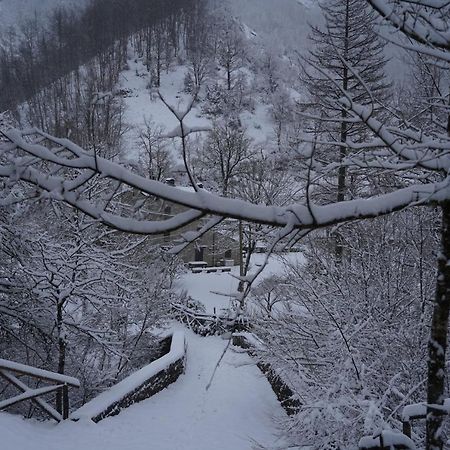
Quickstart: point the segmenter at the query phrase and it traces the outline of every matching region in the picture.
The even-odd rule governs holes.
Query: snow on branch
[[[361,119],[367,126],[384,144],[392,153],[400,159],[408,162],[413,165],[424,169],[446,173],[450,170],[450,141],[445,135],[440,139],[432,138],[422,133],[404,132],[406,131],[396,133],[374,117],[370,108],[358,104],[352,101],[349,95],[340,100],[342,105]],[[410,138],[408,143],[403,143],[398,134],[403,134],[404,137]]]
[[[7,178],[13,182],[21,180],[34,185],[46,192],[45,196],[65,202],[106,225],[122,231],[141,234],[157,234],[178,229],[207,215],[225,218],[231,218],[278,227],[291,227],[298,230],[316,229],[351,220],[377,217],[413,205],[441,202],[450,199],[450,192],[447,179],[439,182],[413,185],[379,196],[357,199],[326,205],[316,205],[306,198],[304,202],[282,207],[260,205],[237,199],[221,197],[206,191],[189,192],[138,175],[119,164],[89,153],[67,139],[59,139],[37,130],[26,131],[11,130],[3,133],[10,142],[0,145],[3,156],[0,166],[0,177]],[[141,193],[159,198],[186,207],[186,211],[166,220],[135,219],[125,212],[107,211],[90,196],[82,198],[84,182],[94,176],[120,183]],[[366,111],[353,102],[347,101],[346,106],[362,117],[368,125],[383,131],[379,135],[395,153],[397,139],[372,119],[365,117]],[[449,159],[437,157],[426,161],[422,160],[420,164],[428,169],[443,170],[450,166]],[[400,157],[413,158],[403,145],[398,151]],[[67,153],[51,151],[55,147],[67,149]],[[29,142],[32,135],[38,136],[34,141]],[[51,162],[51,170],[46,166]],[[49,144],[44,145],[42,138]],[[8,156],[4,162],[6,152]]]
[[[0,359],[0,369],[18,373],[23,375],[27,375],[51,382],[55,382],[69,385],[75,387],[80,387],[80,383],[78,379],[69,376],[56,373],[26,365],[3,359]]]
[[[424,45],[434,47],[438,49],[446,50],[450,50],[450,32],[447,22],[436,13],[449,6],[449,1],[437,0],[414,1],[412,0],[396,0],[395,2],[384,0],[367,0],[368,3],[388,22],[407,36],[417,42]],[[428,7],[417,9],[417,4],[423,7]]]

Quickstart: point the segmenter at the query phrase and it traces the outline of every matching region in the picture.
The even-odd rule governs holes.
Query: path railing
[[[364,437],[359,441],[358,448],[361,450],[417,450],[414,444],[410,438],[404,434],[400,432],[391,430],[384,430],[374,436],[368,436]]]
[[[0,410],[8,408],[21,402],[29,400],[42,410],[49,416],[57,421],[66,420],[69,416],[69,398],[68,391],[69,387],[80,388],[80,383],[78,379],[49,371],[18,363],[3,359],[0,359],[0,376],[8,383],[18,389],[22,393],[10,398],[0,401]],[[51,384],[51,385],[38,388],[31,388],[17,377],[26,376],[40,380]],[[41,397],[52,392],[59,392],[61,402],[57,410]]]
[[[450,415],[450,398],[446,398],[442,405],[428,405],[425,403],[418,403],[405,406],[402,413],[402,432],[385,430],[375,436],[370,436],[362,438],[359,443],[359,450],[383,450],[392,449],[396,450],[409,449],[414,449],[416,448],[412,440],[412,424],[414,421],[426,419],[429,408],[439,415]]]
[[[444,400],[443,405],[428,405],[428,407],[426,403],[418,403],[405,406],[402,413],[403,432],[407,437],[411,438],[412,430],[412,422],[418,420],[427,418],[428,409],[432,409],[434,413],[440,415],[450,415],[450,397]]]

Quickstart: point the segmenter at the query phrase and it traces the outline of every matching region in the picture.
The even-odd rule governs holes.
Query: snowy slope
[[[124,99],[125,107],[124,119],[129,128],[124,137],[123,142],[125,147],[124,151],[126,159],[137,160],[139,155],[139,135],[145,128],[145,121],[152,121],[166,133],[171,131],[179,124],[175,117],[156,95],[150,99],[150,92],[147,88],[150,78],[146,68],[140,59],[136,59],[136,56],[130,47],[128,63],[129,69],[121,73],[120,88],[128,92]],[[160,92],[168,103],[178,109],[183,109],[191,98],[183,92],[183,81],[187,69],[183,66],[177,66],[167,73],[163,71],[162,75]],[[203,117],[195,106],[186,119],[186,124],[191,127],[210,127],[210,121]],[[180,158],[179,153],[173,148],[173,157]],[[174,141],[172,145],[177,146],[179,142]]]
[[[124,117],[128,130],[124,135],[123,142],[124,148],[123,153],[124,159],[138,161],[140,152],[140,143],[139,134],[145,130],[145,121],[151,121],[166,133],[170,133],[178,124],[177,120],[155,93],[151,98],[149,89],[147,88],[150,78],[146,68],[141,59],[137,58],[132,48],[130,46],[127,64],[128,70],[123,71],[120,78],[120,90],[127,93],[124,99],[125,108]],[[252,139],[254,144],[263,143],[274,133],[274,124],[270,115],[270,108],[255,98],[255,111],[251,113],[246,111],[241,114],[241,120],[246,130],[247,136]],[[161,75],[161,86],[159,90],[167,102],[179,110],[184,110],[191,97],[184,92],[184,78],[188,68],[182,65],[172,66],[168,72],[164,71]],[[211,121],[202,114],[201,106],[197,103],[185,119],[185,124],[191,127],[211,128]],[[175,138],[172,142],[172,157],[181,164],[180,144],[179,140]],[[250,78],[254,75],[246,69],[245,74]]]
[[[227,342],[217,337],[204,338],[188,333],[188,354],[186,374],[181,376],[178,381],[153,397],[126,409],[117,416],[105,419],[97,424],[85,421],[63,423],[59,425],[24,420],[16,416],[0,413],[0,447],[6,450],[123,450],[127,449],[140,450],[251,450],[256,443],[273,448],[282,445],[277,436],[276,419],[283,417],[284,413],[268,382],[247,354],[228,351],[217,372],[209,389],[205,389]]]
[[[301,50],[305,48],[307,44],[306,40],[309,32],[308,24],[311,23],[317,24],[321,22],[321,14],[316,1],[307,0],[226,0],[233,14],[241,21],[254,30],[264,43],[286,51]]]
[[[308,40],[309,24],[322,25],[323,19],[317,0],[223,0],[236,18],[255,31],[262,44],[277,49],[282,53],[296,51],[304,54],[310,45]],[[388,44],[386,48],[386,55],[390,60],[387,67],[390,76],[397,80],[402,80],[408,74],[408,68],[404,62],[404,51],[392,44]],[[393,39],[392,34],[389,39]]]

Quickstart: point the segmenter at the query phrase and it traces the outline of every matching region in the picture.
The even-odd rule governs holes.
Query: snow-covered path
[[[90,422],[69,422],[58,425],[43,424],[0,413],[0,449],[5,450],[145,450],[251,450],[256,443],[271,447],[279,445],[276,421],[285,414],[266,379],[246,354],[229,349],[214,377],[211,387],[205,390],[215,365],[228,342],[218,337],[200,337],[188,332],[188,355],[186,373],[175,383],[153,397],[124,410],[117,416],[105,419],[97,424]]]

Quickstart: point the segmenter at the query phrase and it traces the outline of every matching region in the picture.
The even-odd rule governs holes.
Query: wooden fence
[[[22,393],[10,398],[0,401],[0,410],[2,410],[24,401],[30,400],[50,417],[58,421],[64,420],[69,417],[69,396],[68,392],[69,386],[79,388],[80,384],[79,380],[75,378],[52,372],[3,359],[0,359],[0,377],[13,386]],[[26,376],[46,382],[52,385],[38,388],[31,388],[18,378],[21,376]],[[50,404],[41,397],[52,392],[58,392],[57,409],[53,408]]]
[[[428,411],[428,409],[432,409],[435,413],[442,415],[450,415],[450,399],[446,398],[442,405],[437,405],[429,406],[425,403],[418,403],[405,406],[402,413],[402,433],[385,430],[376,436],[362,438],[359,444],[359,450],[383,450],[392,449],[396,450],[409,449],[416,449],[412,439],[412,424],[414,421],[426,419]]]

